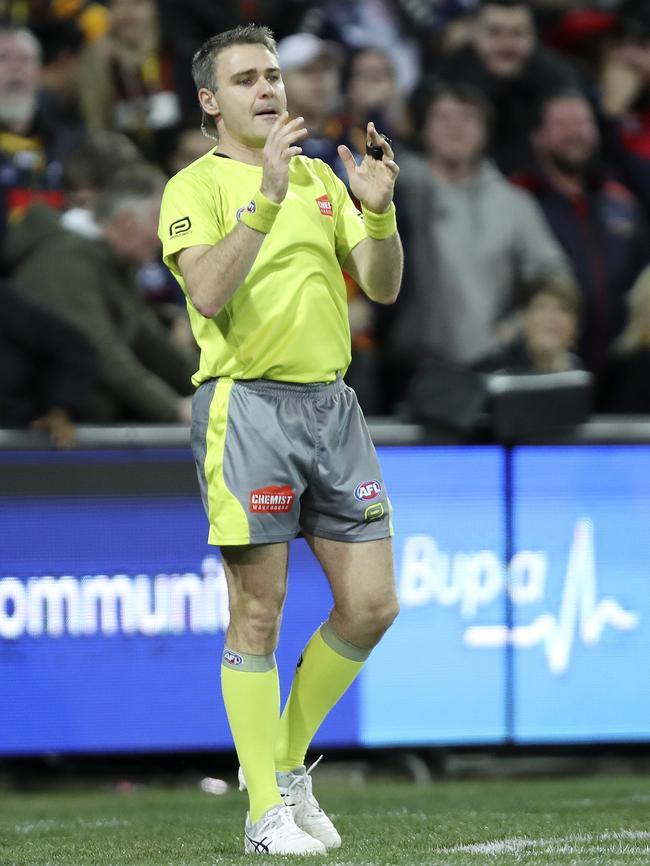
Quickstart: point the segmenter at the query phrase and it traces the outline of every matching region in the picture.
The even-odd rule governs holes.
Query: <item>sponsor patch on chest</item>
[[[318,205],[322,216],[326,216],[333,217],[333,210],[332,205],[327,195],[325,194],[315,199]]]

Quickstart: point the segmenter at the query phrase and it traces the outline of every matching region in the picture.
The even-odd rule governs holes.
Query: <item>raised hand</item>
[[[361,163],[357,164],[353,155],[347,146],[341,144],[338,148],[338,153],[344,164],[348,177],[351,191],[368,210],[377,213],[383,213],[388,209],[392,201],[395,181],[400,169],[395,162],[393,152],[388,141],[378,133],[373,123],[369,122],[367,128],[367,143],[371,146],[379,146],[383,152],[382,160],[375,159],[369,155],[365,155]]]
[[[306,139],[308,132],[304,125],[304,117],[298,117],[290,121],[288,112],[284,111],[275,121],[268,135],[263,151],[263,175],[261,187],[261,192],[272,201],[278,203],[282,202],[286,195],[288,187],[288,170],[290,161],[292,157],[302,153],[302,148],[296,143]]]

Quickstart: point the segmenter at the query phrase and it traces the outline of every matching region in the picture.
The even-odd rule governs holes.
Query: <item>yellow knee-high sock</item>
[[[246,654],[224,649],[221,671],[222,694],[230,727],[240,764],[244,774],[249,797],[251,822],[255,823],[271,806],[282,803],[275,776],[274,751],[278,733],[280,712],[280,696],[278,674],[274,656],[261,656]]]
[[[312,637],[303,652],[294,676],[291,691],[282,715],[275,753],[275,769],[282,772],[292,770],[304,764],[307,748],[328,713],[349,687],[360,671],[370,651],[353,646],[338,636],[327,620]]]

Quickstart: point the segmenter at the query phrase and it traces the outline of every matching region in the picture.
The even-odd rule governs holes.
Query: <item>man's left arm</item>
[[[403,266],[403,249],[397,230],[393,198],[394,184],[399,172],[389,142],[378,133],[373,124],[369,122],[367,130],[368,147],[381,148],[382,158],[378,160],[367,154],[358,166],[349,148],[344,145],[339,146],[338,152],[345,166],[351,191],[361,203],[367,237],[354,246],[343,263],[343,269],[349,273],[371,300],[384,304],[393,304],[399,295]]]

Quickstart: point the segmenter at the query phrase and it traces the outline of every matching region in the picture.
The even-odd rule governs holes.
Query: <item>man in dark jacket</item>
[[[647,227],[639,204],[628,189],[604,176],[598,158],[599,138],[592,107],[578,91],[565,91],[549,97],[542,104],[533,140],[539,168],[514,178],[536,197],[551,228],[570,260],[582,292],[582,321],[579,353],[590,370],[597,371],[606,356],[609,347],[623,326],[625,295],[648,260],[649,254]]]
[[[74,443],[75,421],[89,419],[92,415],[93,388],[96,380],[96,358],[91,346],[80,334],[36,305],[30,303],[10,288],[9,283],[1,282],[0,287],[0,406],[0,426],[21,428],[31,426],[46,432],[56,446],[67,447]]]
[[[495,112],[491,154],[502,171],[507,174],[530,165],[532,161],[529,138],[531,130],[531,109],[545,93],[576,83],[576,74],[567,64],[549,50],[538,43],[531,6],[521,0],[482,0],[475,15],[470,43],[447,56],[434,71],[444,81],[471,84],[483,91],[494,106]]]
[[[135,166],[123,170],[99,197],[95,216],[102,233],[100,240],[90,240],[62,228],[59,214],[43,205],[36,205],[29,209],[22,220],[13,224],[8,237],[7,250],[15,284],[25,295],[76,327],[90,341],[98,356],[100,385],[104,398],[104,421],[189,422],[192,362],[174,343],[137,290],[133,277],[134,268],[151,260],[158,249],[157,224],[164,177],[148,166]]]

